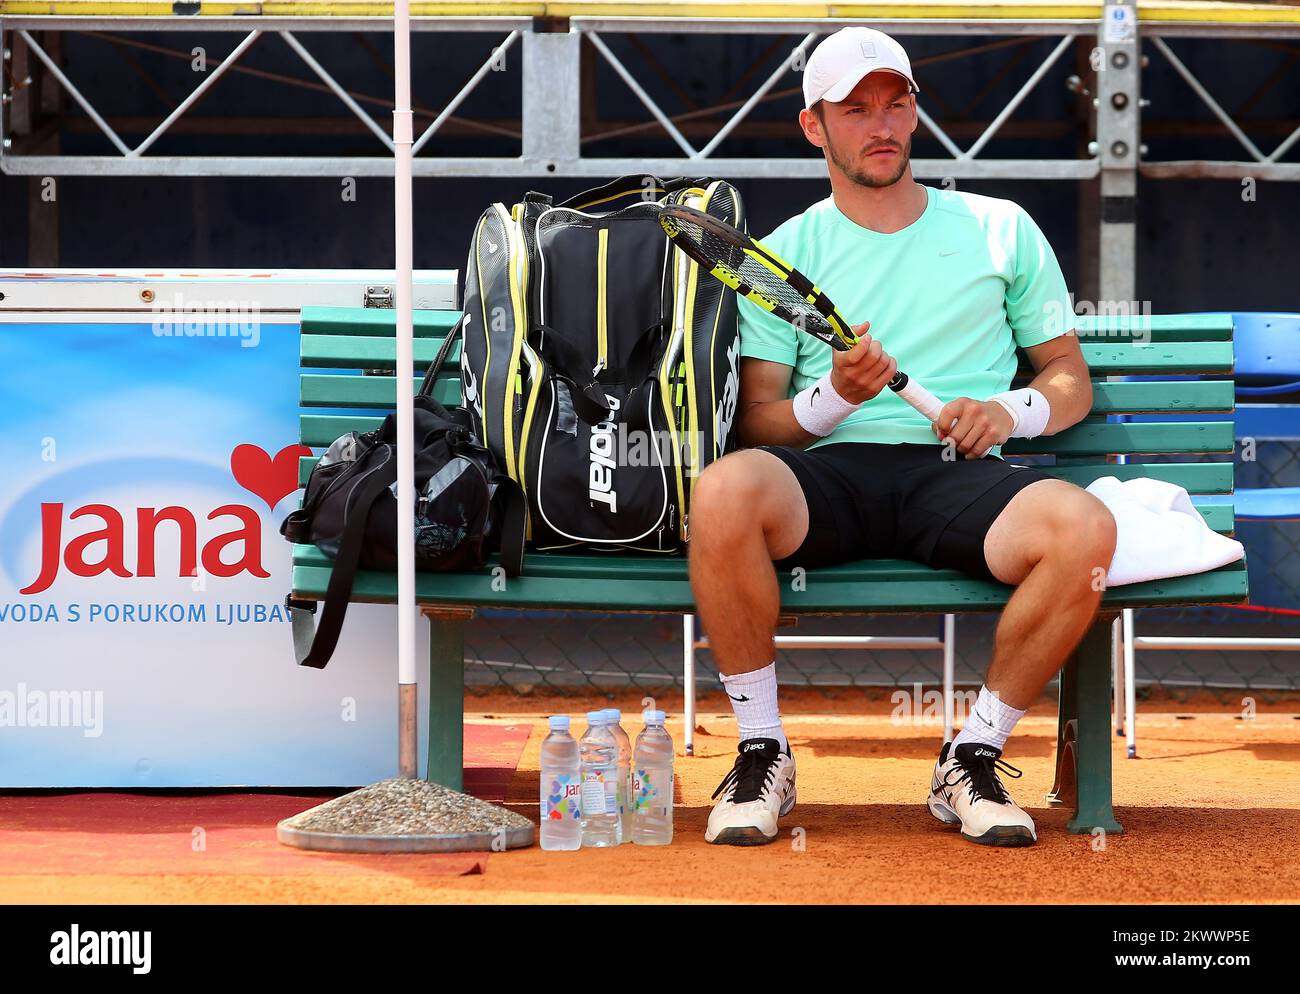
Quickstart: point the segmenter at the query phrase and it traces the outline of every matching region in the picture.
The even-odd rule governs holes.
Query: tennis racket
[[[839,351],[849,351],[858,341],[850,326],[826,294],[790,264],[740,230],[700,210],[683,205],[664,205],[659,216],[660,225],[673,243],[728,287],[770,312]],[[935,422],[944,404],[939,399],[899,370],[887,386],[929,420]]]

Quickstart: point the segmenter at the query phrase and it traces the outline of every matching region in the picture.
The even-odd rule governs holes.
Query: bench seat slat
[[[1093,387],[1093,414],[1126,414],[1180,412],[1194,413],[1207,412],[1228,412],[1234,407],[1234,384],[1230,381],[1191,381],[1134,382],[1094,382]]]
[[[392,376],[363,376],[303,373],[300,379],[300,405],[304,407],[380,409],[390,410],[396,407],[396,378]],[[440,371],[435,381],[433,397],[446,406],[457,406],[460,402],[460,382],[457,367]],[[417,392],[422,382],[422,376],[410,380],[412,393]]]
[[[647,581],[685,580],[687,573],[687,559],[683,556],[628,553],[617,558],[607,555],[593,555],[578,551],[530,552],[526,557],[525,576],[537,578],[566,578],[570,579]],[[809,571],[809,582],[814,578],[841,583],[894,583],[939,579],[958,581],[967,578],[960,571],[935,569],[910,560],[881,558],[862,560]],[[329,570],[333,561],[314,545],[294,544],[293,549],[293,566]],[[1214,528],[1215,523],[1231,529],[1233,509],[1230,504],[1197,506]]]
[[[1234,443],[1232,422],[1142,423],[1110,423],[1085,421],[1056,435],[1029,439],[1011,439],[1002,447],[1006,455],[1054,454],[1061,456],[1102,456],[1113,453],[1143,454],[1231,452]]]
[[[300,337],[301,364],[305,367],[351,369],[394,369],[396,362],[396,344],[393,338],[374,338],[340,335],[312,335],[303,333]],[[442,343],[442,338],[417,338],[413,344],[416,369],[425,369],[437,355]],[[456,369],[460,361],[461,344],[457,342],[452,348],[445,362],[448,369]]]
[[[1095,375],[1141,374],[1214,373],[1231,373],[1233,366],[1233,347],[1231,342],[1158,343],[1147,345],[1108,342],[1100,344],[1081,338],[1080,345],[1091,372]]]
[[[476,605],[505,608],[536,608],[557,607],[595,610],[688,613],[695,609],[684,569],[677,578],[612,581],[617,575],[608,566],[595,577],[549,576],[528,558],[523,576],[508,581],[505,590],[494,590],[491,572],[416,575],[417,599],[423,604]],[[922,613],[998,610],[1013,590],[1000,584],[932,571],[911,579],[863,584],[847,582],[833,571],[810,571],[806,590],[794,591],[782,584],[782,611],[801,614]],[[1118,607],[1157,606],[1163,604],[1206,604],[1241,600],[1246,592],[1246,570],[1238,563],[1209,573],[1114,588],[1106,592],[1103,602]],[[397,594],[394,574],[359,572],[352,597],[357,601],[392,602]],[[294,566],[293,587],[299,596],[323,597],[331,570],[323,567]]]
[[[1103,476],[1114,476],[1119,479],[1152,478],[1180,485],[1191,494],[1227,494],[1233,490],[1234,465],[1230,463],[1217,462],[1213,463],[1090,463],[1079,465],[1038,467],[1052,475],[1084,487]]]
[[[1172,314],[1125,316],[1080,316],[1076,318],[1077,332],[1081,338],[1125,337],[1149,334],[1154,341],[1231,341],[1234,323],[1230,314],[1202,313],[1198,314]]]

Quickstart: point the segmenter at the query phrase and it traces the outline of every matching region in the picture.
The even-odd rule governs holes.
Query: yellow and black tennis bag
[[[736,297],[668,241],[657,219],[660,202],[686,203],[744,230],[745,218],[740,194],[725,181],[628,176],[557,204],[544,194],[530,193],[511,209],[497,202],[484,212],[475,229],[465,272],[462,363],[462,398],[483,441],[527,494],[530,544],[541,549],[587,546],[674,552],[687,541],[691,493],[700,471],[731,448],[740,377]]]

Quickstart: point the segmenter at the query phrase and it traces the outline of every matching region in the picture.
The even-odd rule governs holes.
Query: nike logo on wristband
[[[811,395],[810,399],[811,403],[816,401],[820,393],[820,387],[815,387]]]
[[[1025,399],[1024,403],[1026,407],[1030,407],[1032,404],[1032,396]]]

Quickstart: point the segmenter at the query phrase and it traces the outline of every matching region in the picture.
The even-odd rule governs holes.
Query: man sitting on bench
[[[971,716],[953,742],[943,744],[929,787],[928,810],[974,843],[1021,847],[1037,840],[1032,819],[1009,797],[999,777],[1003,747],[1012,729],[1078,643],[1098,608],[1101,583],[1114,552],[1115,522],[1102,502],[1072,484],[1002,461],[996,454],[1007,438],[1054,434],[1080,421],[1091,410],[1092,392],[1061,270],[1045,237],[1023,209],[1009,201],[919,185],[910,170],[911,137],[917,126],[916,90],[906,53],[892,38],[868,28],[851,26],[821,42],[806,65],[800,127],[826,158],[833,195],[779,226],[764,242],[819,284],[847,315],[871,320],[854,328],[863,340],[849,352],[839,353],[742,299],[742,367],[738,430],[748,449],[728,455],[707,469],[696,484],[691,513],[690,576],[698,611],[740,726],[739,756],[718,790],[706,833],[708,842],[741,845],[770,843],[795,801],[795,764],[777,709],[773,635],[780,605],[778,582],[794,567],[818,567],[869,557],[901,557],[1017,586],[998,624],[994,656]],[[885,387],[898,366],[948,402],[934,426]],[[1037,372],[1030,387],[1010,391],[1020,346]]]

